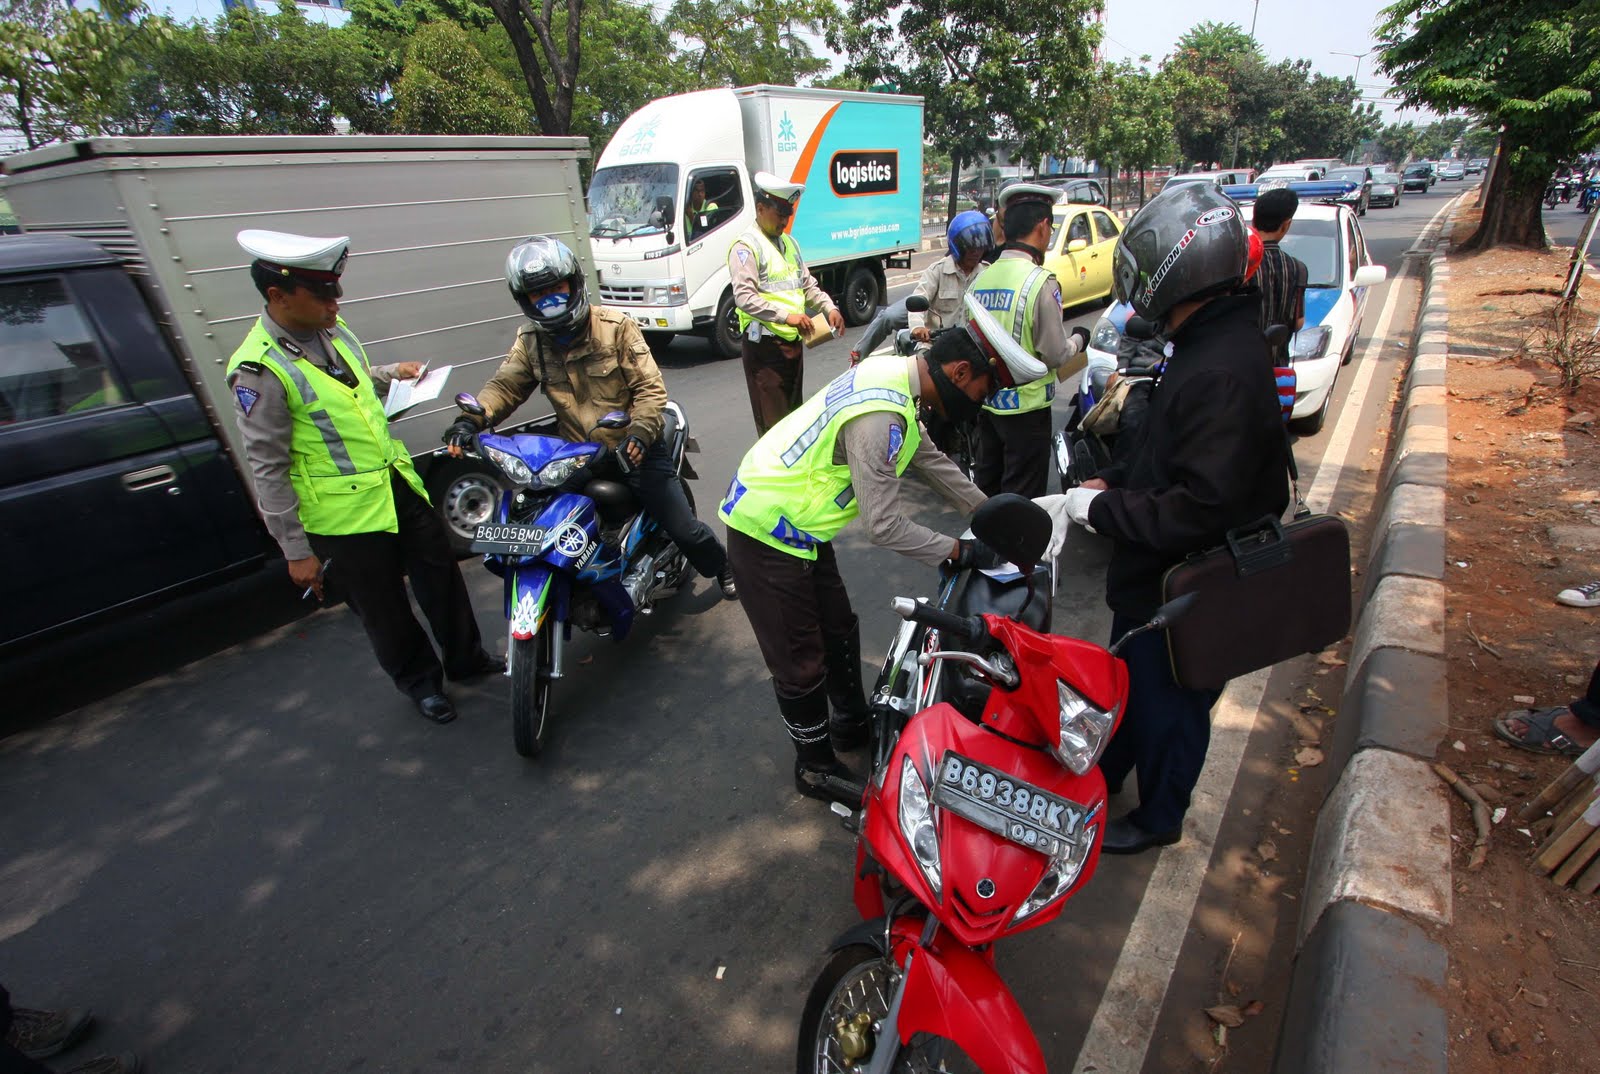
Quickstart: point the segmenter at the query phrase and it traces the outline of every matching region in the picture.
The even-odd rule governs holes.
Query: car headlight
[[[1077,775],[1085,775],[1096,763],[1108,740],[1115,721],[1115,713],[1104,712],[1091,704],[1066,683],[1058,680],[1059,717],[1060,721],[1058,743],[1051,749],[1055,756]]]
[[[938,839],[932,816],[930,803],[926,788],[911,759],[908,755],[904,760],[901,774],[898,818],[902,834],[911,850],[931,888],[936,895],[941,892],[941,869]]]
[[[683,305],[687,303],[687,295],[685,283],[681,280],[672,280],[663,285],[653,286],[646,288],[646,304],[670,306]]]
[[[1122,339],[1122,334],[1111,320],[1103,316],[1097,320],[1091,333],[1090,346],[1096,349],[1113,354],[1117,353],[1120,347]]]
[[[1082,831],[1080,838],[1075,842],[1067,844],[1058,855],[1052,856],[1050,863],[1034,890],[1019,908],[1012,920],[1014,924],[1039,911],[1066,893],[1077,879],[1098,834],[1098,825],[1088,825]]]
[[[538,483],[545,488],[552,488],[562,485],[579,470],[587,465],[588,458],[584,456],[570,456],[550,463],[541,468],[538,474]]]
[[[1319,325],[1303,328],[1295,333],[1289,344],[1289,356],[1292,361],[1296,360],[1321,358],[1326,354],[1331,338],[1331,326]]]
[[[480,445],[482,452],[515,484],[521,486],[531,486],[534,482],[533,472],[521,458],[492,446]]]

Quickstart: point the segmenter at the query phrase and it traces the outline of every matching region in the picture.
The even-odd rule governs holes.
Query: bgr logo
[[[834,193],[839,196],[848,196],[895,193],[898,189],[898,152],[894,150],[865,150],[861,151],[845,151],[834,154],[829,169],[829,180]]]
[[[775,149],[779,153],[797,152],[799,148],[795,127],[786,110],[779,121]]]

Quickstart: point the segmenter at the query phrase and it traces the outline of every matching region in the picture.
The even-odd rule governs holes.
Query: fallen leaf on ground
[[[1228,993],[1233,996],[1238,996],[1242,990],[1239,985],[1231,981],[1225,982],[1225,987]]]
[[[1337,667],[1346,666],[1347,662],[1332,651],[1325,651],[1319,655],[1318,659],[1319,663],[1333,667]]]
[[[1278,852],[1274,843],[1269,840],[1263,840],[1256,848],[1258,854],[1264,862],[1269,862],[1275,860],[1278,856]]]
[[[1242,1013],[1248,1017],[1253,1017],[1261,1014],[1264,1009],[1264,1003],[1259,1000],[1253,1000],[1243,1008]]]
[[[1295,752],[1295,761],[1299,767],[1314,767],[1321,764],[1324,758],[1323,752],[1319,749],[1314,747],[1304,747]]]
[[[1537,1008],[1543,1008],[1548,1007],[1549,1003],[1548,997],[1538,992],[1528,991],[1523,994],[1529,1004]]]
[[[1206,1015],[1214,1022],[1220,1025],[1230,1027],[1237,1027],[1243,1024],[1243,1016],[1239,1008],[1233,1005],[1221,1005],[1205,1009]]]

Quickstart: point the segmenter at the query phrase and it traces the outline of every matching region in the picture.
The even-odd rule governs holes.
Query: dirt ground
[[[1507,814],[1493,828],[1487,863],[1475,872],[1466,867],[1476,832],[1466,803],[1453,796],[1455,905],[1453,925],[1439,932],[1451,955],[1448,982],[1451,1074],[1600,1072],[1600,895],[1583,895],[1555,884],[1532,865],[1548,824],[1527,826],[1516,819],[1517,808],[1568,767],[1569,760],[1518,750],[1493,736],[1491,721],[1516,708],[1557,706],[1583,694],[1600,649],[1600,609],[1565,608],[1553,599],[1560,589],[1600,578],[1600,528],[1589,542],[1565,530],[1559,543],[1550,528],[1600,526],[1600,378],[1590,378],[1569,394],[1541,349],[1535,327],[1546,317],[1563,283],[1569,251],[1497,251],[1451,258],[1448,385],[1449,485],[1446,501],[1450,731],[1437,756]],[[1579,322],[1587,333],[1600,313],[1600,279],[1586,280]],[[1458,216],[1454,236],[1458,243],[1472,233],[1477,212],[1468,205]]]

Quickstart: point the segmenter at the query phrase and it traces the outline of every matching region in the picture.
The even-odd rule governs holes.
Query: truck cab
[[[98,245],[69,235],[0,235],[0,555],[8,566],[5,599],[0,601],[0,648],[41,636],[93,616],[258,565],[275,552],[254,510],[253,502],[144,296],[119,259]]]

